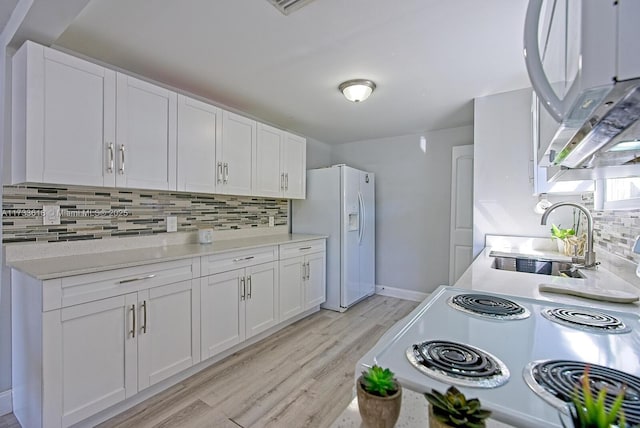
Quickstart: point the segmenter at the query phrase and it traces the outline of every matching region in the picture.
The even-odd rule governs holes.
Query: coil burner
[[[413,345],[406,350],[406,355],[411,364],[426,375],[444,383],[470,387],[487,388],[495,388],[507,382],[510,374],[506,365],[496,357],[480,349],[464,344],[441,340],[433,340]]]
[[[492,319],[509,320],[527,319],[530,315],[530,311],[517,303],[500,297],[483,294],[459,294],[448,299],[448,304],[455,309],[471,314]]]
[[[621,320],[614,316],[601,312],[585,308],[550,308],[542,311],[541,314],[550,321],[566,326],[591,332],[608,333],[627,333],[632,329],[625,325]]]
[[[598,365],[581,362],[564,360],[545,360],[529,363],[526,367],[523,374],[526,383],[534,392],[551,405],[564,412],[568,411],[566,405],[572,401],[572,395],[577,392],[582,400],[583,396],[580,386],[582,377],[587,366],[589,379],[593,393],[597,395],[602,389],[606,389],[605,402],[609,410],[617,395],[624,389],[624,396],[622,407],[627,423],[633,425],[640,423],[640,378],[630,374],[614,369]]]

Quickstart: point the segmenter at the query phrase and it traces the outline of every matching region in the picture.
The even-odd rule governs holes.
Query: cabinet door
[[[220,115],[220,109],[216,107],[190,98],[182,95],[178,95],[177,156],[177,190],[210,193],[216,193],[216,180],[218,171],[216,167],[216,142],[220,140],[219,134],[221,130]]]
[[[138,370],[138,389],[141,390],[173,375],[187,368],[200,361],[199,335],[195,335],[193,327],[196,326],[195,333],[199,327],[199,311],[197,294],[198,288],[191,280],[145,290],[138,293],[138,353],[139,357]]]
[[[282,196],[284,188],[284,174],[281,168],[281,159],[280,150],[284,143],[284,132],[275,128],[262,124],[258,123],[257,128],[257,138],[255,170],[253,188],[253,194],[257,196],[278,197]]]
[[[60,313],[60,317],[54,325],[57,337],[45,337],[45,342],[60,348],[44,355],[49,363],[58,358],[60,362],[53,366],[59,368],[60,372],[46,373],[44,377],[60,388],[59,407],[53,404],[49,408],[62,408],[62,426],[69,426],[133,395],[137,392],[137,333],[134,333],[135,315],[137,308],[136,293],[110,298],[74,306],[51,312]],[[44,417],[49,416],[46,407]]]
[[[282,169],[285,176],[285,185],[284,198],[304,199],[306,194],[306,139],[294,135],[289,133],[285,133],[282,154]]]
[[[222,162],[223,170],[223,176],[222,193],[240,195],[251,195],[252,187],[253,164],[256,140],[256,121],[223,110],[222,143],[218,152],[217,160]]]
[[[304,257],[296,257],[279,261],[279,320],[283,321],[300,313],[304,310],[303,270]]]
[[[277,297],[277,264],[273,262],[263,264],[249,267],[245,270],[246,292],[245,308],[246,330],[246,339],[260,333],[277,324],[278,320]]]
[[[244,273],[243,269],[208,276],[201,279],[201,344],[202,360],[213,356],[245,340],[245,328],[244,305],[240,302],[241,296],[240,279]]]
[[[26,144],[26,181],[32,181],[62,184],[92,185],[96,186],[113,185],[114,177],[113,169],[109,169],[112,151],[108,148],[115,142],[115,73],[102,67],[47,48],[30,43],[23,48],[26,55],[26,70],[18,65],[25,57],[21,55],[17,56],[13,72],[26,74],[26,94],[16,93],[14,103],[27,103],[20,108],[26,110],[26,128],[19,127],[24,133],[17,132],[27,141],[21,139],[15,143]],[[16,132],[18,127],[15,120]]]
[[[177,99],[176,93],[134,78],[117,73],[117,160],[116,185],[120,187],[148,189],[176,190],[176,145]]]
[[[304,283],[305,287],[305,310],[325,302],[326,298],[326,278],[325,253],[317,253],[306,256],[307,271],[306,274],[307,277]]]

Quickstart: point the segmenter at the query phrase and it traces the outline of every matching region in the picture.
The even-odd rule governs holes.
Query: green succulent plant
[[[374,365],[369,369],[362,372],[362,379],[361,383],[365,391],[371,394],[384,397],[395,394],[399,388],[399,382],[395,379],[395,375],[390,369]]]
[[[577,388],[574,392],[570,409],[570,414],[574,428],[608,428],[617,423],[618,427],[623,428],[627,427],[624,415],[621,408],[625,392],[624,387],[616,397],[608,411],[605,404],[606,388],[601,388],[595,399],[591,390],[589,378],[589,369],[587,366],[581,380],[582,400],[579,396]]]
[[[433,407],[433,413],[436,419],[448,426],[454,427],[473,428],[480,428],[485,427],[485,420],[491,415],[490,411],[482,409],[479,399],[467,399],[463,393],[453,386],[452,386],[443,394],[434,389],[429,393],[424,394],[426,398]]]
[[[552,237],[554,237],[563,240],[571,236],[575,236],[576,234],[575,230],[572,228],[567,229],[563,229],[558,227],[554,224],[552,224],[551,231]]]

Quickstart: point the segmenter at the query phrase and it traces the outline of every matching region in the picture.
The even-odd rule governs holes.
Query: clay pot
[[[362,386],[362,376],[360,376],[356,382],[357,394],[359,411],[364,425],[369,428],[393,428],[399,416],[401,406],[402,388],[399,388],[395,394],[387,397],[382,397],[370,394],[365,391]]]
[[[428,407],[429,411],[428,412],[429,428],[450,428],[450,426],[438,420],[435,416],[433,412],[433,407],[430,403]]]

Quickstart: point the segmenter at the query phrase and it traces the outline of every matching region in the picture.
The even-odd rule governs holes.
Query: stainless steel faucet
[[[587,248],[584,256],[584,260],[576,260],[580,263],[583,263],[584,267],[589,268],[597,266],[595,251],[593,249],[593,219],[588,209],[583,205],[571,202],[559,202],[552,205],[548,208],[545,211],[542,215],[541,221],[541,225],[546,225],[548,217],[552,211],[561,206],[570,206],[578,209],[583,212],[587,219]]]

